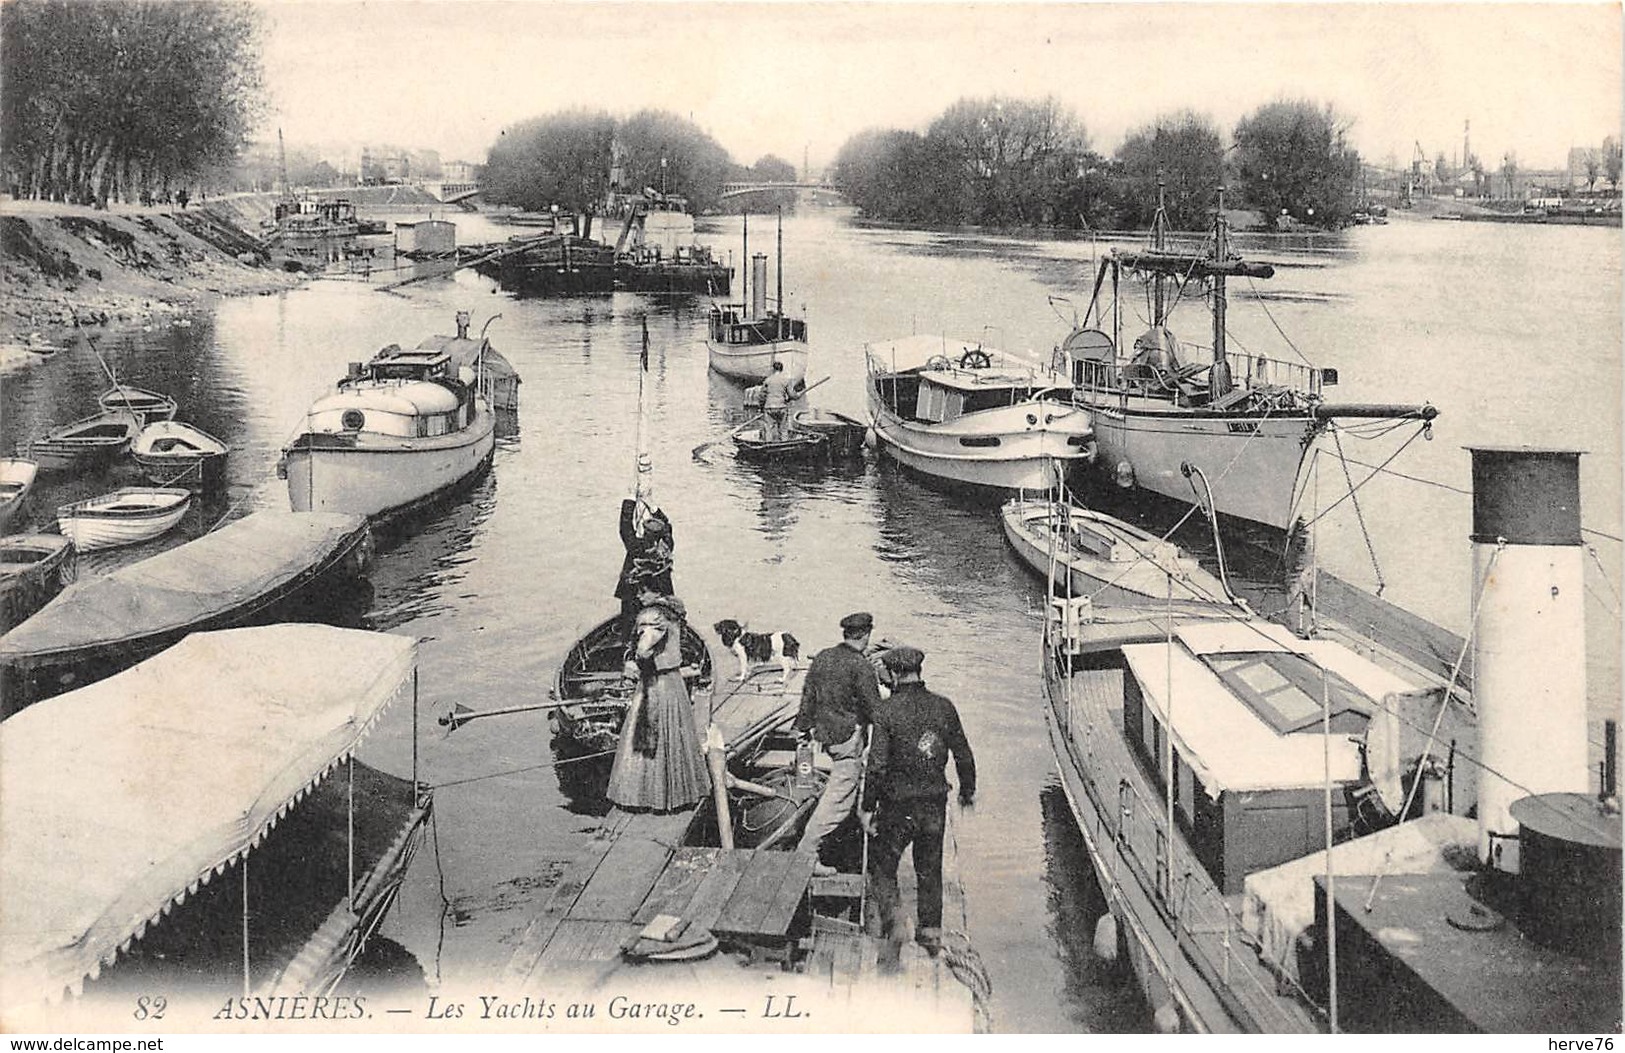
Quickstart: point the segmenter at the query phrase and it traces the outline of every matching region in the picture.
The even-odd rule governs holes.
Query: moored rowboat
[[[1205,616],[1221,616],[1228,609],[1226,589],[1220,580],[1200,567],[1198,561],[1171,543],[1125,521],[1073,504],[1020,497],[1007,501],[1000,511],[1004,532],[1014,551],[1039,575],[1048,575],[1053,564],[1058,588],[1068,586],[1063,577],[1070,575],[1069,594],[1090,599],[1095,606],[1151,608]]]
[[[0,537],[0,634],[22,622],[45,605],[73,580],[76,573],[75,550],[71,541],[54,533]]]
[[[0,531],[3,531],[24,505],[36,479],[38,468],[37,462],[25,459],[0,459]]]
[[[624,678],[623,670],[626,660],[626,630],[618,614],[598,624],[574,644],[556,673],[553,696],[556,700],[576,703],[552,711],[551,718],[556,735],[570,748],[587,754],[614,750],[624,714],[636,680]],[[712,682],[712,660],[706,640],[685,622],[680,640],[684,676],[692,692],[707,690]]]
[[[229,447],[222,441],[194,426],[169,420],[163,420],[146,425],[131,444],[132,456],[149,480],[158,486],[184,486],[196,489],[214,488],[222,483]]]
[[[178,524],[189,508],[192,495],[190,490],[177,488],[126,487],[107,494],[61,507],[58,511],[58,526],[63,534],[73,540],[80,552],[134,544],[160,536]]]
[[[124,409],[102,413],[49,431],[43,438],[33,440],[28,447],[28,456],[37,463],[41,471],[63,471],[95,468],[110,461],[126,450],[141,426],[140,418]]]
[[[143,425],[159,420],[170,420],[175,415],[178,405],[175,399],[165,394],[121,385],[117,385],[98,396],[98,402],[105,411],[124,410],[135,414]]]

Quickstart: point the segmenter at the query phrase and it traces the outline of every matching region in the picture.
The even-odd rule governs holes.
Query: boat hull
[[[907,421],[892,412],[871,390],[869,406],[877,444],[889,457],[914,470],[952,482],[1002,490],[1047,490],[1057,482],[1056,473],[1076,463],[1086,463],[1094,457],[1093,433],[1087,414],[1055,402],[1026,402],[965,415],[947,424],[931,425]]]
[[[362,578],[373,557],[372,532],[360,517],[299,516],[277,510],[252,514],[190,542],[77,585],[41,609],[37,617],[0,640],[0,716],[6,716],[36,701],[114,674],[169,647],[191,633],[297,618],[307,606],[322,618],[333,616],[347,581]],[[84,610],[119,609],[119,620],[93,623]],[[184,580],[193,595],[172,587],[156,586]],[[66,581],[74,577],[71,556],[61,572]]]
[[[4,533],[9,524],[25,508],[37,476],[38,466],[35,461],[19,459],[0,459],[0,534]]]
[[[614,751],[630,694],[630,681],[622,683],[621,672],[624,662],[625,642],[619,614],[606,618],[576,642],[556,672],[552,695],[555,700],[575,703],[549,712],[555,735],[555,749],[573,756]],[[697,630],[685,622],[682,629],[681,646],[685,680],[692,694],[709,689],[713,681],[713,664],[707,643]]]
[[[1072,596],[1089,597],[1096,606],[1139,608],[1201,616],[1221,614],[1226,600],[1222,584],[1186,556],[1175,557],[1170,568],[1168,559],[1151,547],[1163,544],[1147,536],[1142,547],[1149,556],[1129,562],[1090,558],[1081,553],[1061,551],[1056,554],[1056,584],[1060,586],[1063,566],[1068,579],[1065,584]],[[1051,565],[1050,530],[1046,522],[1051,514],[1049,503],[1019,504],[1013,502],[1000,511],[1006,538],[1017,555],[1037,574],[1048,577]],[[1075,510],[1074,514],[1100,519],[1085,510]]]
[[[774,361],[783,362],[785,375],[793,380],[805,380],[808,362],[808,349],[803,342],[782,342],[737,347],[708,342],[709,366],[720,374],[733,380],[750,383],[761,383],[771,374]]]
[[[402,439],[362,433],[349,445],[292,446],[283,455],[291,509],[296,512],[338,512],[390,519],[430,504],[472,480],[490,466],[495,443],[493,414],[482,405],[469,428],[456,434],[426,439]]]
[[[186,486],[196,489],[210,490],[219,488],[225,481],[227,455],[222,453],[209,453],[177,456],[133,454],[133,458],[147,479],[157,486]]]
[[[1133,485],[1186,504],[1194,503],[1195,492],[1180,468],[1186,462],[1202,470],[1211,484],[1218,513],[1284,532],[1291,528],[1301,482],[1299,475],[1306,453],[1322,426],[1306,414],[1283,416],[1203,414],[1138,408],[1111,400],[1092,405],[1081,391],[1079,400],[1091,410],[1099,449],[1097,468],[1109,478],[1121,481],[1130,473]]]
[[[62,534],[74,542],[75,547],[82,552],[132,545],[156,538],[177,526],[190,508],[191,492],[180,491],[186,496],[165,495],[158,507],[135,511],[112,508],[97,508],[88,502],[58,510],[58,525]]]
[[[35,614],[76,578],[76,552],[71,542],[57,535],[18,535],[0,539],[0,635]]]

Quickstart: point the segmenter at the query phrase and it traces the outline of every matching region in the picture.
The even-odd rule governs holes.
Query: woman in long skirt
[[[709,775],[694,721],[692,704],[681,671],[681,626],[687,611],[675,597],[663,596],[650,599],[635,618],[635,657],[640,682],[622,727],[606,795],[610,801],[623,808],[664,812],[695,804],[710,792]]]

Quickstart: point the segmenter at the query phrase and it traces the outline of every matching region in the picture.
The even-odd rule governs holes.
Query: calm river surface
[[[614,522],[632,483],[640,318],[650,325],[656,496],[675,522],[678,592],[702,627],[726,616],[796,633],[810,650],[834,643],[842,614],[871,609],[880,633],[924,648],[928,684],[957,701],[976,752],[982,789],[958,836],[974,941],[994,980],[994,1026],[1011,1031],[1144,1031],[1150,1023],[1125,971],[1096,962],[1088,948],[1100,898],[1052,769],[1038,698],[1042,587],[1006,549],[992,504],[944,493],[873,459],[844,471],[782,473],[737,463],[725,445],[694,452],[744,418],[739,389],[707,373],[704,302],[621,294],[593,299],[515,300],[469,272],[383,294],[359,281],[322,280],[283,295],[227,300],[183,326],[104,338],[122,379],[175,394],[187,419],[233,444],[231,490],[188,525],[194,534],[222,515],[286,504],[273,464],[304,409],[357,359],[449,329],[456,309],[472,310],[476,329],[500,311],[488,335],[524,376],[519,434],[500,444],[492,473],[467,502],[429,519],[380,555],[366,625],[423,636],[424,767],[437,792],[435,836],[414,866],[386,931],[435,979],[455,982],[499,971],[558,870],[596,824],[591,805],[571,802],[551,768],[546,716],[530,714],[476,721],[448,737],[432,718],[458,702],[476,709],[543,700],[555,666],[576,636],[608,613],[621,553]],[[1316,363],[1340,369],[1339,401],[1430,401],[1441,409],[1431,442],[1414,442],[1391,467],[1426,482],[1381,476],[1360,492],[1375,567],[1351,503],[1330,514],[1318,539],[1321,564],[1367,588],[1385,582],[1385,597],[1459,631],[1468,620],[1468,444],[1527,444],[1581,448],[1584,517],[1598,560],[1586,559],[1593,715],[1599,721],[1619,700],[1621,241],[1618,230],[1432,222],[1400,215],[1391,224],[1299,241],[1242,239],[1242,250],[1276,262],[1275,280],[1232,287],[1235,341],[1249,350],[1286,358],[1275,323]],[[1098,247],[1087,241],[864,228],[838,209],[786,219],[785,299],[809,317],[814,404],[863,416],[863,341],[938,331],[1046,353],[1065,333],[1072,303],[1082,312]],[[0,376],[0,450],[90,411],[106,379],[85,349]],[[367,761],[406,774],[410,713],[398,707],[363,752]],[[1348,457],[1377,466],[1409,432],[1370,442],[1344,440]],[[33,512],[106,488],[105,479],[44,489]],[[712,220],[705,238],[739,258],[738,217]],[[512,231],[456,216],[462,242],[496,240]],[[1191,304],[1175,328],[1205,343],[1205,312]],[[152,552],[147,548],[85,559],[85,574]],[[1344,485],[1335,461],[1321,475],[1327,503]],[[752,223],[752,251],[771,247],[770,224]],[[1203,532],[1186,529],[1179,540],[1211,557]]]

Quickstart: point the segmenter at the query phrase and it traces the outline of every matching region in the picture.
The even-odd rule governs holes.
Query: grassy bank
[[[267,292],[295,286],[300,279],[272,268],[258,239],[240,226],[235,210],[213,204],[200,208],[137,208],[102,210],[50,202],[7,201],[0,205],[0,280],[6,292],[0,304],[0,361],[25,353],[29,344],[61,344],[76,325],[145,324],[159,316],[185,312],[209,296]]]

